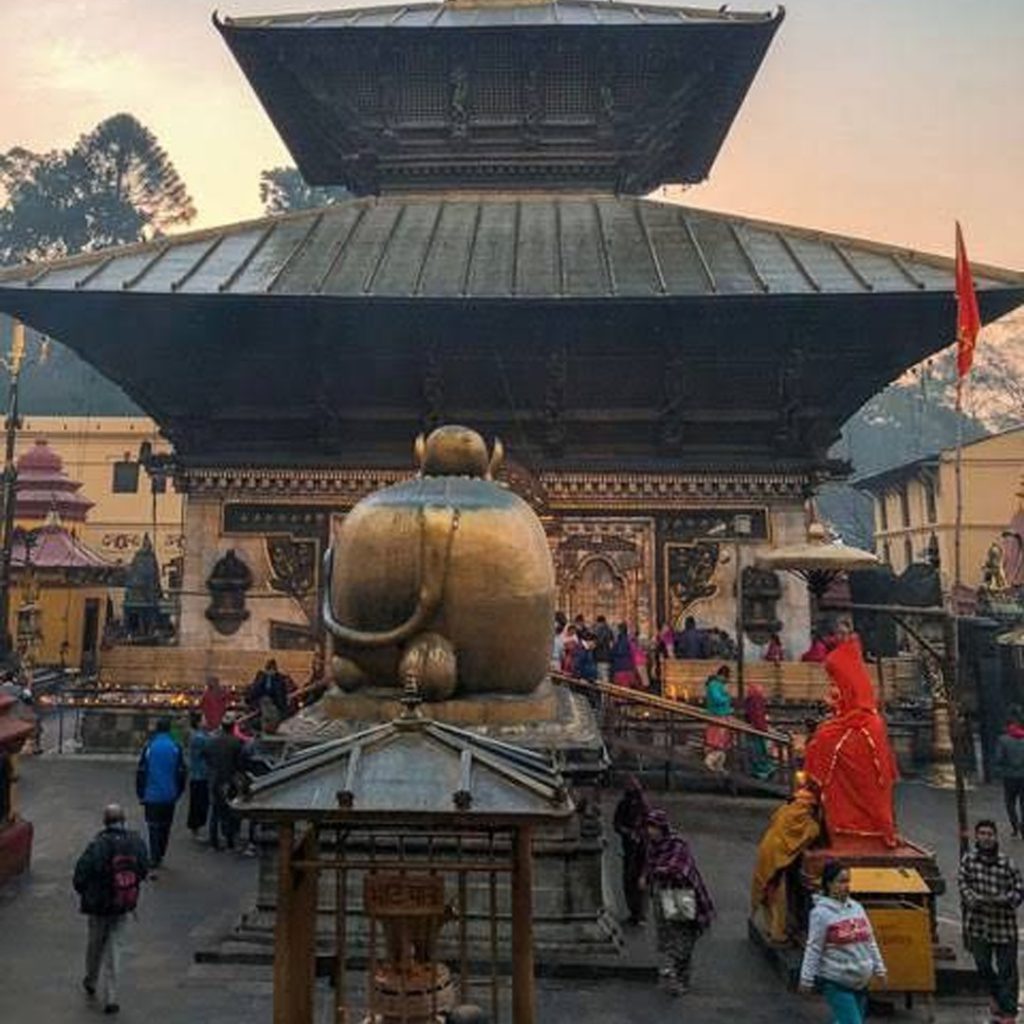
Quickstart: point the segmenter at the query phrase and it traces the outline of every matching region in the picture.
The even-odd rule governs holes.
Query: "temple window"
[[[139,463],[132,461],[128,457],[113,464],[112,492],[118,494],[137,493],[139,480]]]
[[[911,524],[909,496],[907,485],[903,484],[900,490],[899,495],[901,518],[901,522],[904,527],[909,527]]]
[[[937,502],[936,497],[935,482],[929,477],[924,480],[925,503],[926,507],[926,515],[928,523],[935,523],[937,520]]]

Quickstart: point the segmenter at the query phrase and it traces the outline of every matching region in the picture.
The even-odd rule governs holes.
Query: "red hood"
[[[1024,726],[1014,723],[1010,723],[1007,728],[1006,731],[1009,736],[1015,739],[1024,739]]]
[[[824,663],[826,670],[838,689],[839,693],[837,711],[840,715],[855,710],[876,711],[877,707],[873,685],[863,658],[859,639],[854,636],[832,649]]]

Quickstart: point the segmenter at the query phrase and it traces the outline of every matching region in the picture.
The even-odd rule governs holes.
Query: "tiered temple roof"
[[[40,439],[17,459],[16,497],[15,514],[18,520],[44,520],[52,513],[58,514],[61,520],[73,523],[83,523],[94,503],[80,492],[82,484],[71,479],[64,470],[62,457],[44,439]]]
[[[706,175],[781,20],[781,12],[760,15],[591,0],[451,0],[435,3],[231,20],[216,23],[309,181],[383,195],[0,273],[0,307],[69,345],[118,384],[158,421],[184,463],[194,466],[406,466],[410,435],[446,419],[505,436],[531,471],[766,471],[815,475],[833,470],[826,454],[843,421],[890,380],[954,339],[953,262],[895,247],[631,197],[664,182],[696,182]],[[1024,301],[1024,274],[976,265],[982,319],[989,322]]]
[[[433,188],[586,188],[641,194],[663,182],[693,182],[705,179],[782,18],[782,13],[746,14],[598,0],[450,0],[443,3],[406,4],[297,15],[231,19],[216,23],[307,180],[315,184],[344,184],[357,193]]]

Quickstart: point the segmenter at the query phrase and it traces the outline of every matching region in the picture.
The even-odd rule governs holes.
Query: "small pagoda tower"
[[[81,491],[81,483],[68,477],[59,454],[41,439],[17,459],[15,526],[12,548],[12,574],[16,590],[9,627],[24,664],[94,669],[106,618],[111,587],[117,586],[124,571],[81,541],[74,531],[85,522],[93,503]]]

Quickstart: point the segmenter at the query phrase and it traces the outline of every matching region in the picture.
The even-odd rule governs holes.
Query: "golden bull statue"
[[[493,481],[504,454],[497,440],[490,455],[480,434],[462,426],[443,426],[415,443],[420,472],[415,478],[379,491],[360,501],[345,517],[324,560],[323,621],[334,638],[333,674],[343,690],[369,686],[395,687],[414,680],[427,701],[489,693],[524,694],[532,692],[546,676],[550,655],[554,601],[554,573],[545,533],[535,513],[521,498]]]

